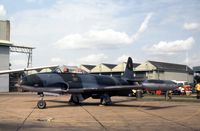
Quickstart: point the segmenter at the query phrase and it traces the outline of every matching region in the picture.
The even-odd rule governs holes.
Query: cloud
[[[43,4],[37,8],[32,8],[24,10],[19,11],[15,13],[11,16],[11,20],[13,32],[11,35],[13,34],[12,39],[19,41],[23,43],[37,43],[40,47],[43,43],[47,43],[51,44],[54,43],[64,36],[70,35],[75,32],[79,33],[86,32],[90,30],[94,30],[94,27],[99,29],[100,25],[103,29],[110,29],[116,22],[114,21],[119,21],[119,18],[113,16],[120,12],[122,7],[118,5],[118,3],[110,1],[81,1],[68,1],[60,0],[58,1],[50,2],[51,4],[46,8],[47,5]],[[32,2],[45,1],[43,0],[26,0]],[[129,18],[131,16],[126,16]]]
[[[198,23],[184,23],[183,28],[186,30],[199,30],[200,28],[200,24]]]
[[[78,64],[79,63],[77,63],[74,61],[68,61],[60,57],[52,57],[50,60],[51,65],[52,64],[61,65],[74,66]]]
[[[45,1],[43,0],[24,0],[28,3],[32,3],[30,4],[34,3],[41,4]]]
[[[51,63],[52,64],[56,64],[60,65],[65,64],[69,64],[65,62],[67,61],[62,58],[58,57],[53,57],[50,59]]]
[[[124,44],[129,44],[131,41],[131,39],[126,33],[122,32],[118,32],[111,29],[107,29],[109,30],[95,31],[90,31],[85,33],[81,35],[79,34],[75,34],[69,35],[58,41],[56,44],[59,48],[64,49],[69,49],[94,48],[101,48],[114,46],[118,46]]]
[[[36,0],[24,0],[29,3],[36,2]]]
[[[57,57],[53,57],[52,59],[51,57],[51,62],[56,63],[54,62],[58,63],[63,61],[61,58]]]
[[[85,57],[79,59],[80,63],[91,64],[98,64],[105,61],[108,57],[104,54],[102,53],[98,54],[91,54]]]
[[[149,22],[153,14],[154,13],[149,13],[146,17],[142,24],[141,25],[139,29],[136,33],[137,34],[133,35],[132,40],[133,41],[137,40],[141,35],[141,34],[147,30]]]
[[[108,0],[99,1],[61,1],[59,0],[48,5],[48,8],[46,8],[45,4],[36,8],[24,8],[21,10],[11,12],[10,17],[11,22],[12,26],[12,34],[11,32],[12,41],[19,43],[26,44],[26,46],[30,46],[37,47],[33,54],[39,54],[34,58],[38,60],[33,62],[34,65],[41,65],[41,63],[47,63],[52,64],[51,57],[56,65],[56,60],[60,64],[67,63],[65,64],[73,63],[77,64],[80,57],[86,56],[94,53],[87,50],[80,50],[74,55],[72,55],[74,50],[68,50],[63,52],[59,50],[55,50],[55,46],[64,49],[71,49],[106,48],[110,48],[115,47],[115,49],[120,46],[132,43],[132,36],[126,33],[136,29],[133,33],[137,34],[137,32],[145,31],[148,27],[149,20],[152,15],[145,11],[146,17],[141,18],[140,14],[135,14],[132,12],[124,16],[123,13],[127,10],[127,6],[123,5],[122,7],[121,2],[107,1]],[[44,51],[49,58],[44,60],[43,57],[39,57]],[[60,57],[65,59],[63,63],[59,62],[54,57]],[[36,4],[39,0],[28,0],[26,2],[37,2],[29,4]],[[96,50],[97,54],[105,52],[102,50]],[[69,43],[69,39],[76,42],[77,43]],[[53,43],[59,42],[64,43],[59,45]],[[140,35],[133,36],[138,39]],[[46,52],[47,48],[49,52]],[[131,25],[131,28],[128,26]],[[63,41],[60,39],[63,38]],[[126,25],[127,27],[123,26]]]
[[[183,40],[179,40],[167,42],[168,41],[161,41],[157,44],[155,44],[151,47],[147,47],[143,49],[146,51],[148,51],[159,54],[173,54],[181,51],[185,51],[191,49],[193,45],[195,42],[194,38],[192,37],[187,38],[189,39]]]
[[[4,7],[5,6],[0,4],[0,18],[4,18],[6,15],[6,11]]]
[[[149,21],[152,16],[152,13],[149,13],[144,20],[141,25],[137,32],[131,36],[128,35],[124,32],[119,32],[111,29],[103,30],[91,30],[88,32],[81,34],[74,34],[68,35],[61,39],[56,42],[55,45],[59,47],[61,49],[77,49],[96,48],[109,48],[124,45],[131,44],[135,42],[141,35],[146,29],[147,31]]]
[[[130,55],[127,55],[123,54],[123,55],[117,58],[117,62],[119,63],[126,62],[129,56]]]

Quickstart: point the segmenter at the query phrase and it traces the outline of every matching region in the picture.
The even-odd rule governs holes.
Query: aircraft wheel
[[[105,94],[101,96],[100,101],[101,105],[111,105],[112,103],[110,96],[109,96],[106,94]]]
[[[69,103],[72,103],[76,105],[79,105],[80,103],[78,96],[72,95],[69,101]]]
[[[37,104],[37,105],[39,109],[43,109],[46,108],[46,102],[43,100],[39,100]]]

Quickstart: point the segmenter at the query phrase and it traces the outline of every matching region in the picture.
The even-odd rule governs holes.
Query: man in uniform
[[[197,92],[197,99],[200,99],[200,82],[198,82],[195,87],[195,88]]]

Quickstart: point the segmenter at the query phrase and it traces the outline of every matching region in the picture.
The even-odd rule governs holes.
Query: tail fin
[[[127,61],[127,65],[126,66],[125,71],[122,77],[129,80],[132,79],[133,79],[133,64],[132,59],[130,56]]]

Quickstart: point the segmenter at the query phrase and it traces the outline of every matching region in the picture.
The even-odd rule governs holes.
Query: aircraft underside
[[[78,105],[82,102],[90,97],[94,99],[98,99],[100,100],[100,104],[103,105],[108,105],[112,104],[111,97],[114,96],[128,96],[128,93],[132,92],[129,90],[126,91],[120,92],[119,91],[111,92],[103,92],[87,93],[81,93],[71,94],[71,96],[69,100],[69,103],[72,104]],[[41,96],[41,100],[38,101],[37,105],[39,109],[43,109],[46,108],[46,103],[44,99],[44,94],[46,94],[46,92],[44,93],[42,92],[37,94]]]

